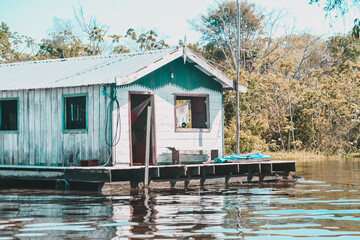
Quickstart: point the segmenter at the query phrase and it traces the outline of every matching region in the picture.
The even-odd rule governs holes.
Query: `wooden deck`
[[[2,165],[0,168],[0,188],[17,187],[34,187],[55,188],[57,185],[62,184],[73,189],[76,187],[99,190],[106,182],[130,182],[131,187],[138,187],[138,184],[144,181],[144,166],[122,167],[59,167]],[[216,178],[224,178],[227,183],[231,177],[245,177],[249,183],[256,175],[260,181],[263,181],[264,177],[278,175],[286,179],[290,172],[295,172],[296,166],[295,161],[263,161],[259,162],[245,161],[236,163],[222,163],[218,164],[214,163],[204,164],[180,165],[171,165],[149,166],[149,173],[150,181],[166,181],[170,182],[172,186],[179,181],[183,181],[186,188],[189,181],[195,179],[200,179],[200,185],[204,185],[207,179]]]

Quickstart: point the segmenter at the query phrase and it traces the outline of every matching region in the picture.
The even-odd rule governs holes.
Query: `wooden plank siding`
[[[192,65],[188,63],[184,64],[182,59],[172,62],[160,68],[131,84],[123,86],[118,86],[117,93],[121,108],[121,138],[119,143],[116,147],[116,162],[119,164],[130,164],[129,121],[129,92],[149,92],[154,93],[155,107],[155,127],[157,162],[159,164],[170,164],[172,161],[172,152],[167,148],[172,147],[180,151],[180,159],[181,163],[194,162],[201,162],[209,159],[211,150],[218,150],[219,156],[223,155],[223,136],[222,93],[221,85]],[[210,129],[206,129],[198,131],[190,131],[186,132],[176,131],[175,124],[175,94],[190,94],[194,95],[203,94],[208,96],[208,106],[210,125]],[[174,75],[174,79],[171,78],[171,71]]]
[[[0,164],[62,166],[78,166],[80,159],[98,159],[100,164],[104,164],[109,158],[111,151],[105,140],[106,122],[107,108],[111,99],[102,95],[102,85],[92,85],[85,87],[69,87],[27,90],[0,91],[0,99],[14,98],[18,99],[18,131],[0,131]],[[209,159],[211,150],[217,150],[220,156],[223,155],[223,121],[222,98],[222,86],[211,77],[196,68],[194,64],[184,63],[181,57],[144,76],[131,84],[118,86],[116,90],[116,95],[120,105],[120,136],[120,140],[113,151],[113,155],[117,157],[113,163],[127,165],[131,164],[130,151],[129,92],[147,92],[154,93],[156,158],[157,164],[168,164],[172,162],[172,152],[169,148],[180,150],[180,159],[181,163],[205,161]],[[208,97],[208,115],[209,129],[197,129],[193,131],[176,131],[175,114],[175,96],[179,94],[204,95]],[[80,95],[86,96],[87,129],[79,131],[64,131],[64,97]],[[113,122],[108,122],[114,134],[116,127],[116,103],[112,112]],[[110,94],[109,87],[106,91]],[[174,77],[170,77],[172,72]]]
[[[0,100],[14,98],[18,100],[18,131],[0,131],[0,164],[19,165],[35,165],[58,166],[79,165],[79,159],[98,159],[102,165],[107,159],[109,150],[105,142],[105,110],[109,101],[101,93],[101,86],[96,85],[85,87],[48,89],[26,90],[0,91]],[[72,94],[85,94],[87,97],[87,131],[63,131],[64,111],[64,96],[68,96]]]

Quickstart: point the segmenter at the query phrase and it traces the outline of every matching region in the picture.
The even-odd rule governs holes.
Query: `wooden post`
[[[236,32],[237,38],[236,51],[237,54],[236,59],[236,82],[235,86],[236,96],[236,154],[240,154],[240,126],[239,107],[239,97],[240,99],[239,92],[239,88],[240,68],[240,7],[239,2],[238,0],[236,1],[237,7],[237,21]]]
[[[150,149],[150,142],[151,126],[150,122],[151,123],[152,108],[153,107],[149,106],[147,108],[147,118],[146,137],[146,143],[145,162],[145,170],[144,183],[144,187],[147,188],[149,183],[149,167]]]
[[[151,116],[151,142],[152,144],[151,149],[152,163],[154,166],[156,162],[155,149],[155,113],[152,113]],[[150,102],[151,106],[154,106],[154,96],[151,96],[151,100]],[[153,109],[152,107],[151,109]]]

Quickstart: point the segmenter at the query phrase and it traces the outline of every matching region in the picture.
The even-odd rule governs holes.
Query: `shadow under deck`
[[[0,165],[0,188],[16,187],[27,188],[31,187],[53,189],[60,184],[64,184],[74,189],[100,190],[105,183],[112,182],[129,182],[132,188],[138,187],[139,183],[144,182],[145,166],[136,166],[118,167],[120,166],[106,167],[97,166],[87,167],[74,166],[68,167],[27,166]],[[286,179],[290,172],[295,172],[296,168],[295,161],[244,161],[236,163],[214,163],[200,164],[178,165],[169,165],[149,166],[149,180],[156,182],[170,182],[173,187],[177,181],[184,181],[185,188],[190,180],[199,179],[200,185],[204,185],[207,179],[220,178],[225,178],[225,184],[233,177],[245,177],[250,183],[254,176],[258,177],[259,181],[263,181],[265,177],[272,176],[279,176]]]

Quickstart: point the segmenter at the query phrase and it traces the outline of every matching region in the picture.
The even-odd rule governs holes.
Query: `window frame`
[[[0,102],[5,101],[9,101],[16,100],[17,102],[17,123],[16,130],[1,130],[0,128],[0,134],[5,133],[14,133],[18,134],[19,132],[19,126],[20,126],[19,122],[20,118],[19,114],[20,114],[19,110],[20,108],[19,104],[20,100],[19,102],[19,97],[11,97],[7,98],[0,98]],[[1,105],[0,107],[0,119],[1,117]],[[0,120],[0,125],[1,123],[1,118]]]
[[[62,127],[63,133],[87,133],[88,131],[88,115],[89,105],[88,94],[86,93],[79,93],[77,94],[66,94],[62,95],[63,106],[62,109]],[[85,118],[85,128],[83,129],[67,129],[66,126],[66,99],[68,98],[72,98],[74,97],[85,97],[85,105],[86,109]]]
[[[210,116],[210,98],[209,94],[175,94],[174,97],[174,117],[175,115],[174,124],[175,132],[209,132],[211,131]],[[177,97],[201,97],[206,98],[206,123],[207,127],[205,128],[178,128],[177,125],[176,103]]]

